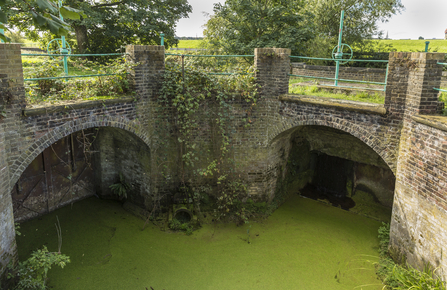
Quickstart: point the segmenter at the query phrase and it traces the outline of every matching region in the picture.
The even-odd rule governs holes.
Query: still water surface
[[[21,225],[22,235],[17,238],[20,260],[26,259],[32,251],[46,244],[50,251],[57,251],[56,215],[59,219],[63,238],[62,253],[70,256],[72,262],[63,269],[53,268],[49,273],[49,286],[53,289],[80,290],[99,289],[118,290],[133,289],[175,290],[192,289],[313,289],[317,290],[358,289],[382,289],[381,284],[375,276],[374,263],[377,259],[378,241],[377,232],[380,222],[308,199],[294,195],[266,220],[238,227],[233,224],[217,225],[206,225],[189,237],[181,233],[164,232],[152,225],[141,231],[144,221],[123,210],[121,204],[112,201],[100,200],[94,197],[82,201]],[[249,245],[247,230],[249,230]]]

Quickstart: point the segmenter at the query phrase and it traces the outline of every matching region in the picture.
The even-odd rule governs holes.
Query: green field
[[[179,40],[178,48],[200,48],[200,44],[202,43],[202,40]]]
[[[425,51],[425,42],[428,41],[430,42],[429,47],[429,52],[447,52],[447,40],[437,39],[427,40],[381,40],[379,41],[385,44],[391,44],[393,49],[393,50],[407,52],[421,52]]]
[[[425,42],[428,41],[430,42],[429,47],[429,51],[434,52],[447,52],[447,40],[439,39],[429,39],[427,40],[381,40],[379,41],[385,44],[392,44],[392,50],[401,51],[411,52],[412,51],[417,52],[421,52],[425,51]],[[178,48],[200,48],[200,44],[202,43],[202,40],[179,40]]]

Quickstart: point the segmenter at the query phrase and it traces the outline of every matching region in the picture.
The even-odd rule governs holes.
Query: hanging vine
[[[196,69],[190,65],[182,66],[179,57],[167,58],[164,79],[158,98],[159,107],[165,110],[165,114],[169,116],[164,123],[159,125],[159,129],[176,141],[178,152],[178,175],[180,184],[179,189],[188,195],[200,220],[202,216],[199,204],[205,195],[212,195],[216,200],[215,216],[217,220],[230,215],[238,217],[240,221],[246,221],[248,217],[241,203],[242,199],[247,196],[247,187],[245,183],[235,172],[235,166],[233,153],[231,149],[234,134],[239,130],[249,127],[251,123],[250,116],[256,105],[258,99],[257,86],[255,82],[253,66],[238,70],[244,74],[235,74],[228,76],[214,76],[207,74],[205,70]],[[239,113],[244,118],[236,118]]]

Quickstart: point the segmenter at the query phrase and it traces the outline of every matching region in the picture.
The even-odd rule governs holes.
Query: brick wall
[[[1,283],[5,269],[10,260],[17,258],[16,251],[14,221],[10,191],[10,178],[8,162],[11,160],[9,153],[16,150],[18,144],[14,139],[15,129],[13,125],[20,109],[21,102],[23,95],[22,87],[20,87],[21,73],[22,69],[21,66],[20,45],[12,45],[0,44],[0,110],[6,114],[6,117],[0,116],[0,287],[2,287]]]
[[[291,145],[292,132],[301,126],[315,125],[335,128],[351,134],[373,149],[396,174],[397,179],[392,228],[392,243],[394,248],[404,253],[414,265],[427,260],[446,269],[446,265],[437,253],[444,251],[439,238],[433,236],[438,232],[444,238],[446,219],[443,187],[446,180],[446,135],[441,126],[434,128],[415,119],[417,114],[434,114],[437,109],[436,93],[431,88],[438,86],[441,80],[441,68],[435,63],[442,58],[440,54],[426,53],[391,53],[385,105],[371,105],[307,97],[287,96],[290,66],[289,49],[263,48],[255,50],[256,75],[261,97],[256,106],[250,113],[251,125],[247,128],[240,128],[249,111],[243,100],[235,100],[233,104],[235,132],[231,137],[232,150],[238,173],[249,185],[249,191],[255,199],[272,200],[279,181],[284,177],[284,171]],[[24,109],[25,116],[21,116],[24,105],[23,81],[20,62],[20,50],[18,46],[1,44],[0,73],[3,105],[8,116],[0,120],[0,205],[1,212],[0,259],[7,260],[15,254],[15,245],[10,190],[25,169],[40,152],[61,138],[79,130],[100,127],[112,127],[124,130],[143,143],[151,164],[146,167],[140,166],[150,175],[140,179],[150,180],[151,184],[146,189],[154,192],[167,191],[177,182],[178,146],[177,141],[168,136],[163,145],[158,141],[162,122],[168,122],[164,113],[171,108],[159,108],[156,95],[164,69],[164,48],[159,46],[128,46],[129,59],[136,61],[138,65],[130,75],[137,92],[136,98],[77,104],[57,108],[49,107],[40,112],[30,109]],[[110,165],[105,158],[99,157],[98,164],[116,172],[108,172],[97,182],[105,189],[113,176],[127,164],[121,161]],[[165,155],[169,156],[167,173],[171,178],[168,184],[161,182],[166,180],[156,168],[160,165],[156,161]],[[203,134],[203,143],[208,142],[209,134]],[[113,151],[106,141],[104,149]],[[147,206],[147,201],[143,199],[142,204]],[[421,234],[425,240],[418,241]]]
[[[381,83],[385,82],[386,74],[386,69],[371,68],[351,67],[345,67],[341,66],[339,72],[339,79],[354,80],[375,82],[379,82]],[[309,76],[329,78],[335,78],[335,66],[324,66],[308,65],[301,63],[291,63],[291,74]]]
[[[398,161],[394,202],[391,226],[391,248],[397,259],[405,258],[412,265],[421,269],[427,263],[434,267],[439,267],[439,271],[446,279],[447,260],[442,256],[446,249],[447,230],[445,226],[447,222],[445,187],[447,180],[446,146],[447,132],[442,124],[446,122],[445,117],[431,115],[426,116],[422,114],[436,114],[437,93],[432,87],[438,87],[441,81],[442,67],[436,63],[444,59],[444,54],[438,53],[394,53],[390,59],[392,63],[397,63],[408,80],[406,86],[405,105],[403,110],[404,120],[401,136],[399,157]]]

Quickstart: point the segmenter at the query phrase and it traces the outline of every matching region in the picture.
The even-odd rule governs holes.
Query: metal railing
[[[354,59],[340,59],[337,61],[344,62],[368,62],[387,63],[386,71],[385,76],[385,82],[381,82],[363,81],[357,80],[343,79],[339,78],[339,71],[335,70],[334,78],[323,77],[304,75],[289,74],[289,76],[305,78],[317,79],[328,80],[334,81],[334,85],[327,85],[330,86],[342,88],[357,89],[379,91],[386,91],[386,82],[388,75],[388,68],[389,70],[388,60],[376,60]],[[339,82],[357,83],[362,84],[383,85],[383,89],[372,88],[364,87],[359,87],[340,85]],[[299,56],[290,56],[291,59],[295,58],[300,59],[318,60],[331,61],[335,60],[331,58],[319,58]]]
[[[45,80],[66,79],[80,78],[91,77],[96,77],[105,76],[120,75],[117,73],[98,74],[82,75],[68,75],[68,67],[64,67],[64,72],[65,76],[55,77],[50,77],[32,78],[24,79],[24,81],[32,81]],[[35,54],[23,53],[22,56],[26,56],[39,57],[41,56],[46,57],[63,57],[65,63],[65,59],[69,57],[77,57],[100,56],[122,56],[126,54],[124,53],[119,53],[97,54]]]

